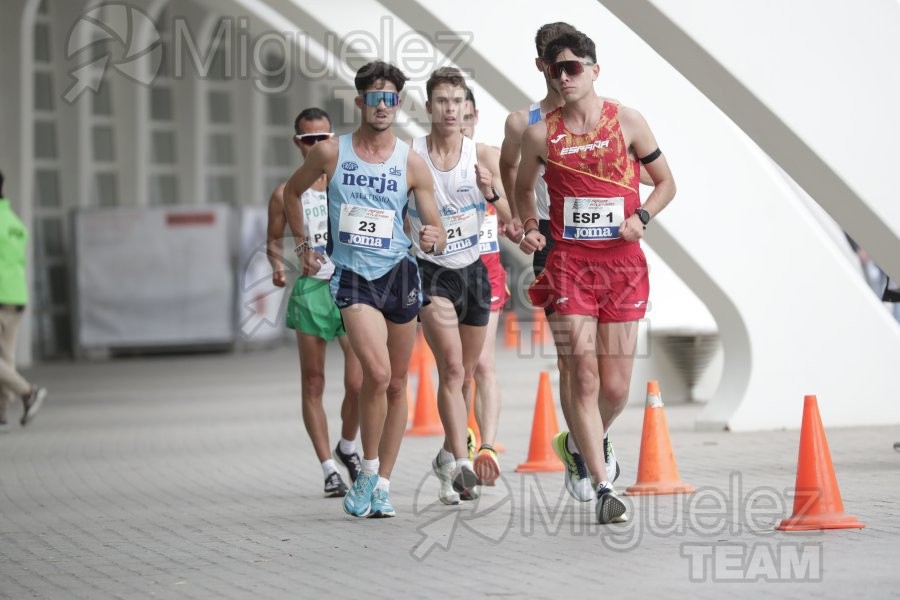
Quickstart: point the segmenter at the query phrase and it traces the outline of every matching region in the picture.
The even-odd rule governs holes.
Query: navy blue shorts
[[[353,271],[337,268],[331,282],[332,294],[339,309],[344,309],[356,304],[368,305],[380,311],[386,319],[394,323],[403,324],[415,319],[423,303],[423,297],[416,263],[407,258],[403,258],[386,274],[374,280],[367,280]]]

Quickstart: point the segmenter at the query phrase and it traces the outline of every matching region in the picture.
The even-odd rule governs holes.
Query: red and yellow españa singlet
[[[634,213],[640,205],[639,187],[640,165],[636,158],[629,156],[619,121],[618,105],[604,101],[600,120],[594,131],[586,134],[572,134],[566,128],[559,108],[546,115],[548,156],[544,177],[549,191],[551,231],[557,246],[563,249],[606,249],[640,242],[628,242],[619,237],[619,229],[623,221]]]

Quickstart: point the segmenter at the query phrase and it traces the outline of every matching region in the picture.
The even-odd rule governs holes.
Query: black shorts
[[[337,269],[331,281],[332,294],[339,309],[347,308],[355,304],[363,304],[371,306],[381,312],[387,320],[400,324],[407,323],[416,317],[423,303],[423,298],[417,265],[411,260],[403,257],[387,274],[374,280],[367,280],[351,270]]]
[[[555,243],[551,233],[549,220],[540,220],[538,224],[539,232],[546,238],[546,244],[543,250],[538,250],[534,252],[533,259],[533,270],[536,279],[542,273],[545,267],[547,258]]]
[[[442,267],[424,259],[419,259],[419,265],[424,293],[429,296],[436,296],[446,298],[452,301],[460,324],[474,326],[486,326],[489,322],[491,303],[491,286],[487,269],[480,257],[475,262],[462,268],[456,269]]]

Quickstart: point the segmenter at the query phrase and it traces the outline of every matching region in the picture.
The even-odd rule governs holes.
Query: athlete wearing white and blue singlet
[[[328,251],[337,271],[332,279],[332,290],[353,349],[361,364],[363,372],[359,411],[363,454],[361,472],[344,499],[344,511],[355,517],[393,517],[396,513],[389,499],[390,479],[407,422],[407,370],[416,333],[415,317],[422,301],[417,266],[406,256],[410,242],[403,229],[408,191],[415,193],[423,226],[418,233],[419,245],[431,252],[442,252],[447,238],[435,205],[432,176],[424,161],[395,136],[391,128],[400,105],[399,94],[408,78],[396,67],[377,60],[364,66],[357,72],[355,105],[361,112],[361,126],[352,134],[317,144],[302,167],[289,180],[284,197],[295,199],[323,174],[328,178],[329,240]],[[315,273],[325,258],[313,250],[304,235],[304,221],[298,202],[286,202],[289,224],[298,244],[296,251],[302,258],[305,271]]]
[[[483,346],[490,313],[491,288],[487,270],[480,257],[479,236],[487,202],[492,202],[503,219],[511,218],[508,203],[503,195],[498,166],[488,160],[489,148],[464,137],[460,129],[466,93],[465,79],[456,68],[442,67],[433,73],[426,84],[426,109],[432,118],[429,136],[413,140],[412,149],[423,157],[430,169],[435,183],[435,195],[447,237],[447,246],[442,253],[430,254],[414,242],[414,250],[419,263],[423,289],[432,302],[420,312],[426,340],[434,353],[439,373],[437,400],[445,434],[444,445],[431,465],[440,482],[439,499],[447,505],[478,497],[478,482],[467,446],[467,399],[463,393],[464,385],[471,379]],[[410,229],[415,233],[422,227],[417,198],[410,212]]]

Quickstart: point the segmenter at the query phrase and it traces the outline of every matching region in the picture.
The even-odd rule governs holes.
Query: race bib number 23
[[[341,206],[341,211],[339,225],[339,241],[344,244],[361,247],[374,248],[390,248],[393,233],[395,210],[362,207],[346,204]]]

